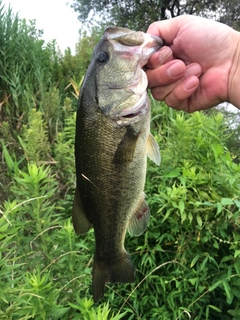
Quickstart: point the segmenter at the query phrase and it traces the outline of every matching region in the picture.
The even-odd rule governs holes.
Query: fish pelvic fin
[[[105,284],[107,281],[114,283],[118,282],[121,283],[129,283],[134,282],[135,278],[135,269],[127,252],[123,252],[120,259],[113,262],[107,261],[102,261],[96,258],[95,256],[93,266],[93,276],[92,283],[93,297],[95,304],[103,297]]]
[[[147,146],[147,156],[154,162],[158,165],[160,165],[161,159],[159,148],[159,146],[155,139],[154,138],[151,133],[150,133],[148,137]]]
[[[72,215],[73,225],[76,233],[79,234],[83,234],[85,233],[90,229],[92,225],[86,216],[85,212],[84,211],[79,193],[78,189],[76,188],[74,200],[73,204]]]
[[[128,227],[128,231],[131,236],[138,236],[142,234],[146,229],[150,218],[150,210],[145,200],[145,196],[143,192],[142,198],[140,200],[134,213],[130,219]]]

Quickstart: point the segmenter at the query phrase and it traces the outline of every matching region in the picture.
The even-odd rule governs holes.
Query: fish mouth
[[[161,48],[163,44],[163,40],[155,36],[138,31],[132,31],[128,29],[115,27],[108,27],[104,33],[103,40],[109,43],[110,61],[109,66],[109,70],[114,69],[116,73],[109,72],[110,79],[106,80],[106,69],[101,69],[105,72],[100,73],[98,89],[98,106],[106,115],[111,117],[114,121],[122,121],[125,125],[129,119],[130,123],[138,121],[140,116],[144,115],[149,111],[150,107],[148,101],[147,91],[148,81],[146,73],[144,71],[144,67],[147,63],[151,55]]]
[[[157,51],[163,45],[163,41],[161,38],[148,34],[146,34],[140,31],[137,32],[122,28],[112,28],[110,27],[107,31],[109,40],[111,41],[116,52],[127,52],[131,55],[136,55],[138,62],[138,67],[134,72],[135,76],[138,72],[138,76],[134,80],[132,84],[125,88],[126,91],[132,91],[132,96],[128,98],[116,108],[113,112],[118,109],[117,113],[119,117],[126,120],[131,118],[131,121],[137,121],[138,117],[147,113],[150,108],[148,101],[147,89],[148,81],[146,74],[144,71],[144,67],[147,63],[151,55]],[[121,105],[125,107],[121,111]]]

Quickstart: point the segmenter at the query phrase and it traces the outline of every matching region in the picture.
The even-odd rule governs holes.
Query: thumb
[[[152,35],[157,36],[163,39],[167,45],[171,45],[173,44],[173,40],[175,39],[182,24],[182,16],[180,16],[175,18],[167,20],[164,20],[152,23],[148,28],[147,33],[151,34]]]

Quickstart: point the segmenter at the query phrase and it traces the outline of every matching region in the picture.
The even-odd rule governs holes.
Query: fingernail
[[[172,51],[169,47],[166,46],[162,47],[159,51],[159,61],[162,66],[166,61],[167,61],[170,56],[172,56]]]
[[[184,89],[190,91],[188,90],[192,90],[199,82],[197,77],[191,77],[187,79],[184,84]]]
[[[173,64],[168,68],[167,73],[170,78],[174,78],[179,76],[182,75],[185,70],[182,64],[183,63],[177,62]]]
[[[197,76],[199,76],[201,74],[202,70],[201,66],[198,64],[194,63],[188,66],[187,67],[187,68],[184,75],[185,75],[186,78],[194,75]]]

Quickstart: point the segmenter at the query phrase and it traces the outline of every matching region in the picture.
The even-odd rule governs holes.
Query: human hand
[[[238,89],[240,81],[240,65],[239,61],[240,51],[240,34],[227,26],[223,24],[210,20],[194,16],[184,15],[173,19],[156,22],[150,25],[147,32],[154,35],[161,37],[169,47],[163,47],[149,59],[146,72],[148,77],[149,84],[154,98],[158,100],[164,100],[171,107],[189,112],[210,108],[224,101],[228,101],[240,108],[240,98],[238,98]]]

